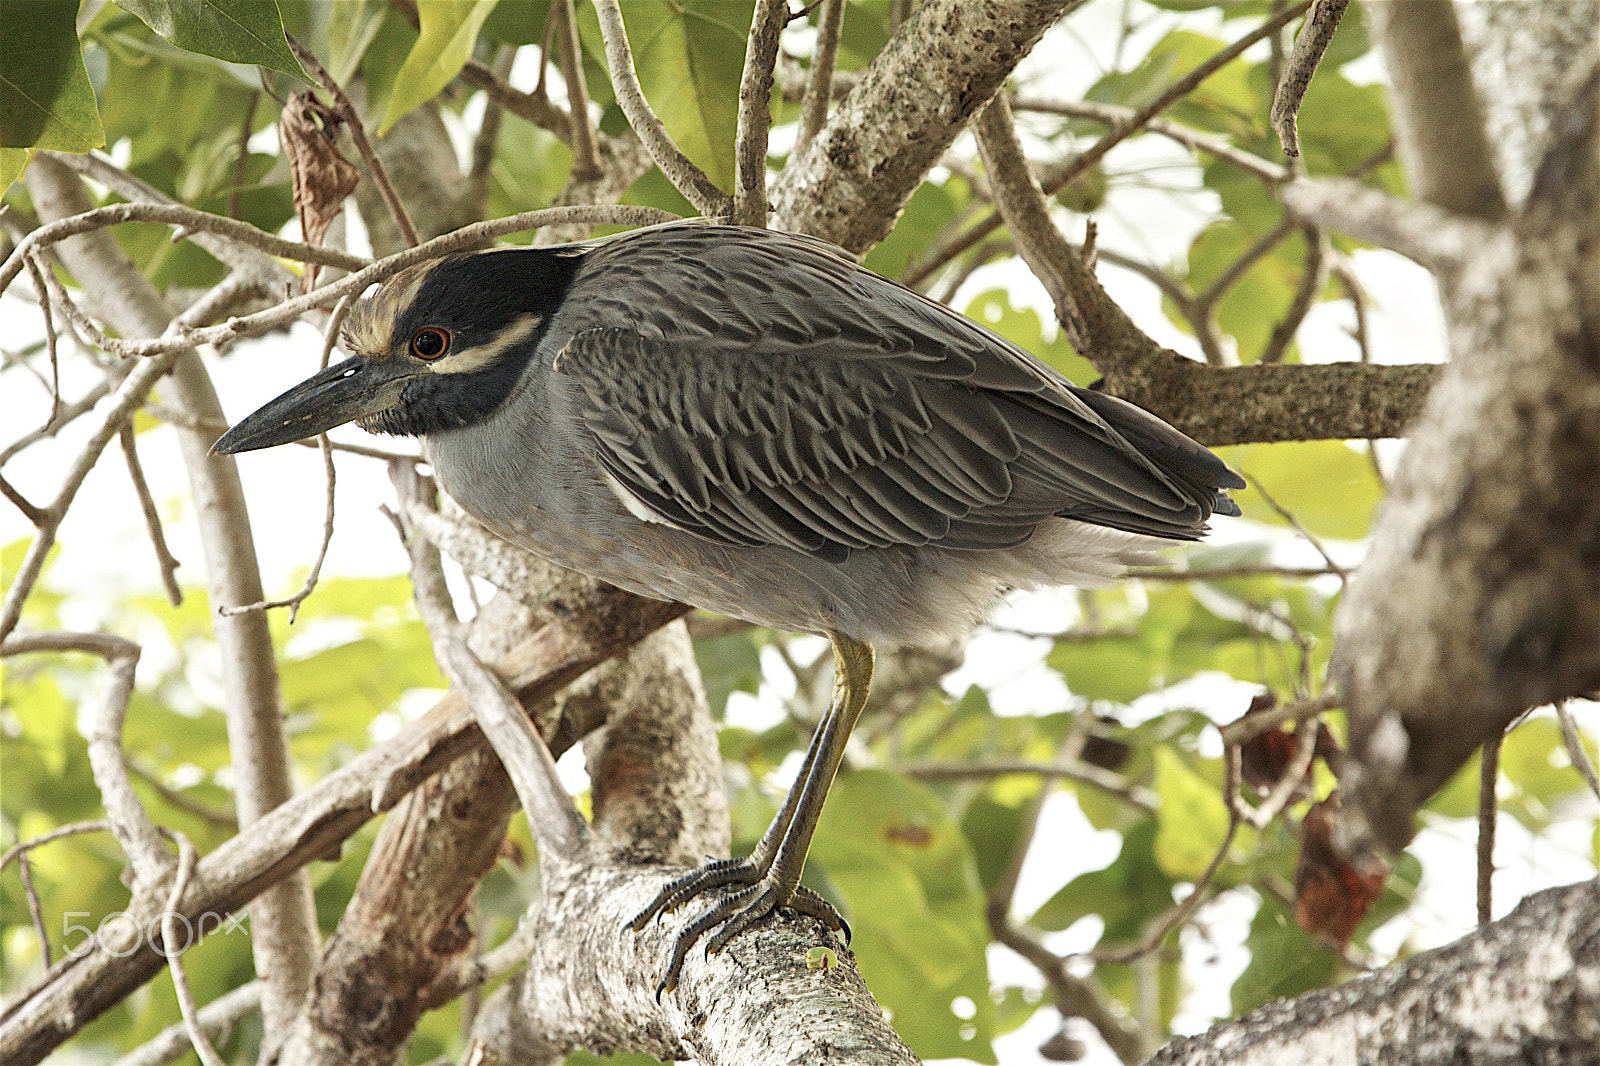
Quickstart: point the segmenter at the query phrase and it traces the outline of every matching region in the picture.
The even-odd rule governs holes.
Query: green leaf
[[[0,148],[0,196],[20,177],[27,164],[29,157],[29,153],[27,149]]]
[[[708,702],[714,714],[722,716],[729,696],[734,691],[756,693],[761,680],[760,654],[753,630],[745,629],[718,637],[696,641],[694,645],[695,656],[704,682]]]
[[[862,771],[844,776],[836,785],[821,818],[812,854],[817,870],[842,903],[854,930],[853,947],[863,976],[915,1052],[925,1058],[961,1057],[991,1064],[994,1004],[990,995],[985,952],[989,938],[971,855],[961,832],[936,794],[914,781],[882,771]],[[971,1000],[976,1012],[964,1018],[953,1011],[953,1001],[963,996]]]
[[[1056,329],[1053,341],[1044,341],[1043,324],[1038,314],[1031,309],[1019,309],[1012,304],[1008,290],[992,289],[975,295],[964,312],[971,318],[1033,354],[1075,383],[1082,385],[1096,380],[1099,375],[1088,361],[1075,352],[1063,331]]]
[[[359,67],[362,59],[381,28],[390,5],[384,0],[337,0],[330,5],[326,32],[329,46],[328,72],[338,84],[344,85]]]
[[[1261,905],[1252,923],[1248,941],[1252,960],[1233,986],[1231,993],[1232,1006],[1236,1014],[1251,1010],[1273,999],[1294,996],[1332,983],[1340,970],[1338,958],[1302,930],[1294,919],[1274,897],[1263,895]]]
[[[470,4],[459,0],[417,0],[420,31],[416,41],[395,79],[395,87],[378,133],[383,135],[401,118],[436,95],[459,73],[469,58],[483,23],[494,8],[496,0],[479,0]]]
[[[1189,768],[1178,754],[1166,747],[1156,749],[1154,788],[1162,800],[1158,812],[1154,854],[1157,864],[1166,875],[1179,880],[1196,880],[1203,874],[1222,844],[1229,824],[1228,812],[1217,787]]]
[[[1154,855],[1157,827],[1155,819],[1146,819],[1125,833],[1118,858],[1105,868],[1079,875],[1062,888],[1036,912],[1029,924],[1046,931],[1064,930],[1088,915],[1099,917],[1105,926],[1100,943],[1104,945],[1131,944],[1143,937],[1150,921],[1172,905],[1171,889],[1175,882],[1160,869]]]
[[[732,186],[739,86],[753,6],[752,0],[625,0],[621,5],[641,87],[668,133],[683,152],[724,189]],[[595,56],[604,56],[603,41],[592,5],[580,5],[578,18],[584,48]],[[602,104],[611,100],[606,84],[589,82],[593,97]]]
[[[275,0],[118,0],[119,5],[139,18],[158,34],[180,48],[230,62],[259,65],[309,81],[287,43],[282,18]]]
[[[64,0],[7,3],[3,29],[0,33],[0,148],[35,148],[84,153],[106,143],[94,95],[80,50],[75,25],[78,4]]]
[[[544,30],[550,9],[550,0],[500,0],[484,24],[482,30],[483,35],[491,40],[502,44],[519,45],[540,45],[544,38]]]
[[[1315,534],[1339,539],[1356,539],[1366,535],[1383,489],[1369,458],[1340,441],[1329,440],[1240,446],[1216,449],[1228,464],[1259,480],[1276,501]],[[1288,525],[1253,488],[1232,493],[1247,518],[1275,525]]]
[[[1061,673],[1073,695],[1089,699],[1100,699],[1127,703],[1151,690],[1156,674],[1156,665],[1143,642],[1135,637],[1109,637],[1091,641],[1065,641],[1058,643],[1047,658],[1047,665]]]

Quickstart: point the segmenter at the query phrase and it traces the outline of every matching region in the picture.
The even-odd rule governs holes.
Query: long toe
[[[675,941],[665,974],[657,990],[657,1000],[665,992],[669,992],[676,988],[685,961],[694,944],[707,932],[732,916],[742,914],[741,907],[757,899],[767,885],[758,883],[726,897],[710,908],[679,934]],[[768,903],[761,914],[769,913],[774,904]]]
[[[645,908],[628,923],[628,928],[637,931],[641,930],[658,914],[671,912],[688,900],[715,888],[731,884],[752,885],[760,881],[765,871],[749,858],[714,860],[695,870],[666,884]]]

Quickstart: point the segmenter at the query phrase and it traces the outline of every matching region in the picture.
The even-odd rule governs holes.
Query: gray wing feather
[[[606,472],[664,521],[735,546],[777,545],[836,560],[852,549],[936,543],[954,548],[998,548],[1020,543],[1053,514],[1169,538],[1196,538],[1210,513],[1232,507],[1220,488],[1242,483],[1218,459],[1152,416],[1117,400],[1078,389],[1002,338],[905,288],[865,271],[820,241],[768,231],[694,226],[658,228],[609,241],[589,251],[560,315],[568,340],[553,368],[575,382],[579,417]]]

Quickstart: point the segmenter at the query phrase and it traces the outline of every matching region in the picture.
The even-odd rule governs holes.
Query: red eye
[[[414,333],[410,341],[410,351],[417,358],[430,361],[440,358],[448,352],[451,342],[450,334],[439,327],[425,327]]]

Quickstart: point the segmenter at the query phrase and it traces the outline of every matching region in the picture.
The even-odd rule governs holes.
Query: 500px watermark
[[[224,914],[205,912],[193,919],[184,914],[164,911],[142,919],[124,911],[108,913],[95,927],[76,923],[75,919],[90,917],[91,912],[68,911],[63,914],[62,944],[68,956],[77,959],[97,950],[116,958],[123,958],[147,948],[164,957],[170,953],[163,932],[163,922],[170,914],[176,926],[171,952],[181,954],[208,935],[248,934],[244,913]]]

